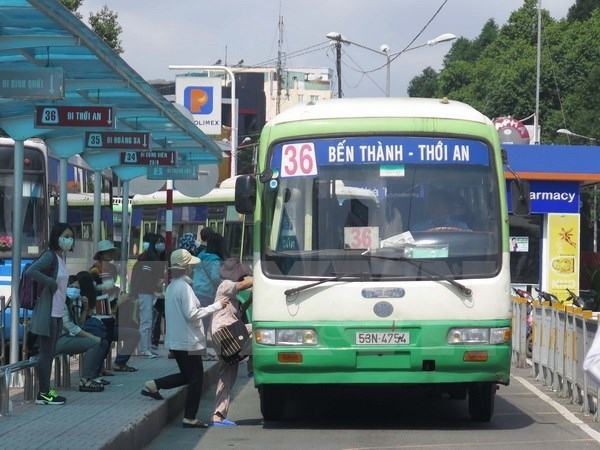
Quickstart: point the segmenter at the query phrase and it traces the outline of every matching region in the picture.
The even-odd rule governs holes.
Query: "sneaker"
[[[220,421],[214,421],[210,424],[214,427],[233,427],[237,426],[237,423],[233,421],[231,421],[227,419],[224,419]]]
[[[157,355],[148,350],[149,351],[147,351],[140,353],[140,356],[144,356],[150,359],[153,359],[158,357]]]
[[[52,395],[53,391],[46,393],[38,393],[35,403],[41,405],[61,405],[66,402],[66,398],[56,395]]]

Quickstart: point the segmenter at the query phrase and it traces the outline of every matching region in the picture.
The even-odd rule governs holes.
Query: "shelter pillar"
[[[102,175],[100,170],[94,170],[94,194],[93,217],[93,231],[94,247],[97,252],[97,245],[101,238],[101,212],[102,190]]]
[[[122,180],[122,227],[121,250],[121,264],[120,283],[122,291],[127,291],[127,268],[129,244],[129,180]]]
[[[22,243],[23,221],[23,189],[24,167],[24,140],[15,140],[14,149],[14,184],[13,207],[12,234],[13,243],[12,244],[11,303],[11,329],[10,352],[10,364],[18,362],[19,356],[19,351],[18,347],[19,341],[18,331],[19,327],[19,285],[21,266]]]
[[[59,161],[59,183],[60,187],[59,208],[59,221],[63,223],[67,223],[67,201],[68,197],[67,188],[67,159],[62,157],[61,157]]]

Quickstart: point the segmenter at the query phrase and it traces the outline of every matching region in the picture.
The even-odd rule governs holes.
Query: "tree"
[[[105,5],[101,10],[95,13],[90,13],[88,21],[92,29],[118,54],[124,52],[119,37],[122,32],[122,28],[118,22],[118,14],[110,9]],[[78,11],[84,0],[60,0],[62,4],[76,15],[80,20],[84,19]]]
[[[586,20],[591,17],[593,10],[600,8],[600,0],[576,0],[576,2],[569,8],[567,16],[567,21],[577,21]]]
[[[419,97],[432,98],[436,96],[437,88],[437,73],[432,67],[427,67],[422,74],[412,79],[409,84],[408,89],[408,95],[411,97]]]
[[[95,13],[90,13],[89,18],[89,23],[93,30],[112,48],[119,54],[123,52],[123,50],[119,36],[122,32],[122,28],[118,22],[118,14],[110,9],[105,5],[101,10]]]
[[[77,11],[83,2],[83,0],[60,0],[62,4],[70,10],[80,19],[82,19],[82,16]]]

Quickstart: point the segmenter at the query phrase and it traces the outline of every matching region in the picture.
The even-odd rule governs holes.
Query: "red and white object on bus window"
[[[283,145],[282,150],[281,177],[311,176],[319,174],[318,173],[314,143],[295,143]]]
[[[379,248],[380,243],[379,236],[379,227],[344,227],[344,247],[348,249],[366,249]]]

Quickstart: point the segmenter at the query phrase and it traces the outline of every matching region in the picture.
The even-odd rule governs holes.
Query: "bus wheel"
[[[493,383],[481,383],[469,387],[468,400],[469,414],[472,420],[478,422],[489,422],[493,414],[496,391],[496,385]]]
[[[273,421],[280,420],[283,416],[285,405],[285,394],[281,388],[277,386],[273,386],[263,385],[258,388],[259,392],[261,413],[266,421]]]

